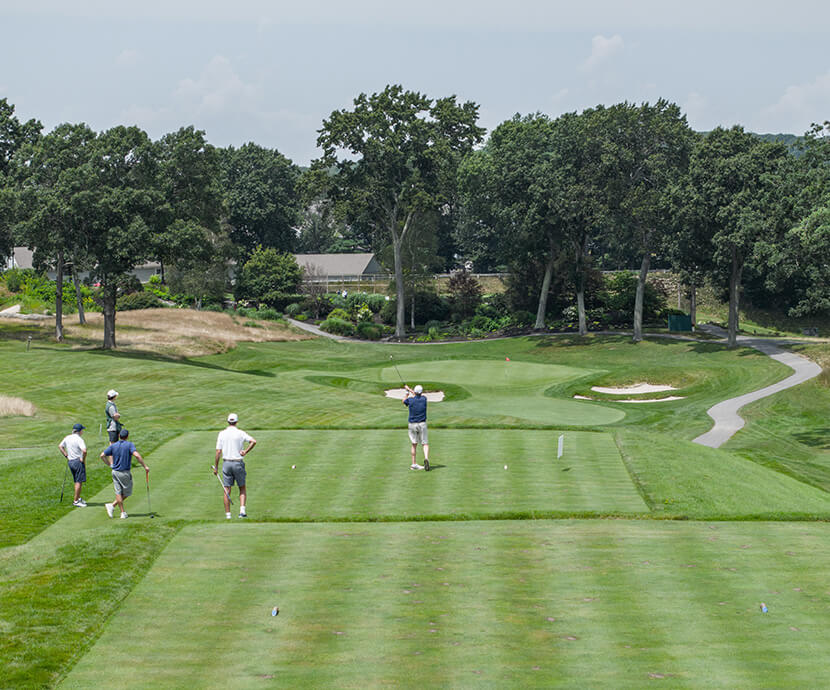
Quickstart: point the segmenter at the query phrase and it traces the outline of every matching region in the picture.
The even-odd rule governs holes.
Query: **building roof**
[[[296,254],[295,259],[302,268],[314,266],[322,275],[333,276],[343,276],[376,274],[384,272],[372,253],[362,253],[360,254]]]

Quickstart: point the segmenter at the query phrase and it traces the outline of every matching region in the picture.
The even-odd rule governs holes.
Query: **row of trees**
[[[591,271],[597,268],[639,268],[639,279],[633,319],[635,340],[641,339],[645,276],[654,264],[679,270],[692,290],[707,280],[729,292],[731,341],[735,342],[740,291],[800,315],[826,311],[830,306],[830,124],[814,127],[794,145],[766,141],[735,127],[702,134],[692,131],[677,105],[667,102],[602,106],[553,119],[541,114],[514,117],[498,126],[483,145],[485,132],[478,124],[478,105],[450,98],[434,99],[390,85],[379,93],[357,97],[352,108],[333,112],[317,133],[322,156],[304,172],[277,152],[249,144],[237,149],[212,148],[199,131],[187,127],[153,142],[137,127],[117,127],[97,135],[84,125],[62,125],[44,136],[38,122],[19,123],[7,101],[0,101],[0,245],[16,239],[36,248],[41,265],[93,267],[103,286],[107,347],[114,346],[115,278],[148,258],[193,274],[194,291],[210,267],[247,259],[257,246],[283,251],[373,251],[394,271],[397,296],[396,336],[403,337],[405,299],[418,289],[419,276],[472,259],[478,270],[504,269],[536,295],[536,327],[543,327],[552,283],[571,285],[583,334]]]

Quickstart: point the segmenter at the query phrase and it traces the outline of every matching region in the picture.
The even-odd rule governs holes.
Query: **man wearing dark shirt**
[[[423,446],[424,458],[423,470],[429,471],[429,450],[427,426],[426,420],[427,414],[427,400],[423,393],[422,385],[417,385],[412,389],[405,385],[408,395],[402,402],[409,408],[408,432],[411,443],[411,462],[410,469],[414,470],[423,469],[416,462],[416,451],[419,443]]]
[[[112,518],[116,505],[120,508],[120,516],[123,520],[128,517],[124,507],[124,500],[132,494],[133,483],[131,472],[131,463],[133,456],[144,468],[146,473],[149,473],[149,469],[133,443],[127,440],[129,433],[127,429],[123,428],[119,432],[120,440],[107,447],[101,454],[102,460],[112,468],[112,475],[115,493],[115,501],[111,503],[105,503],[105,507],[110,518]]]

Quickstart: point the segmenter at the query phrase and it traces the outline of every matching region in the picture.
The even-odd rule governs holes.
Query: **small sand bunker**
[[[627,387],[604,387],[594,386],[591,390],[601,393],[608,394],[623,394],[628,395],[649,393],[662,392],[676,390],[676,388],[668,385],[654,385],[646,383],[640,383]]]
[[[668,397],[656,399],[620,399],[611,401],[611,402],[630,403],[655,403],[679,400],[684,399],[684,396],[668,396]],[[573,395],[574,399],[585,400],[596,400],[596,399],[580,395]],[[606,403],[610,401],[602,401]]]
[[[0,395],[0,417],[15,416],[34,416],[36,413],[36,407],[30,402],[20,398]]]
[[[392,398],[402,400],[408,396],[406,389],[400,388],[390,389],[385,391],[385,396]],[[444,391],[428,391],[423,393],[429,402],[439,402],[444,400]]]

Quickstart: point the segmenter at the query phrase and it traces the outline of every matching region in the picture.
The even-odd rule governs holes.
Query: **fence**
[[[311,278],[309,282],[320,283],[325,283],[327,292],[344,291],[342,290],[378,293],[385,293],[389,285],[394,279],[394,274],[379,274],[345,275],[332,275],[318,276]],[[485,292],[500,292],[504,290],[503,280],[507,274],[503,273],[472,274],[482,285]],[[433,284],[438,292],[444,291],[451,274],[445,273],[432,275]]]

